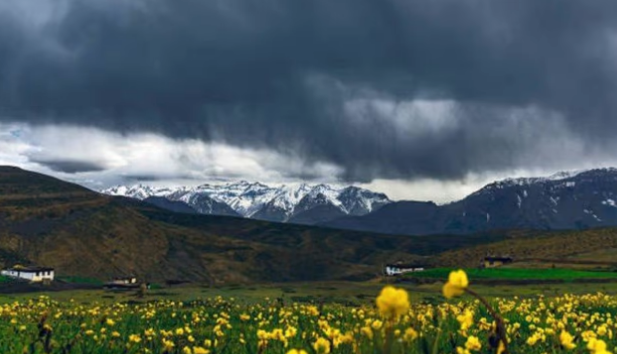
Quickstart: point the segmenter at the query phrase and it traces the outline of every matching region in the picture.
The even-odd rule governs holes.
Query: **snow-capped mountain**
[[[236,183],[220,184],[205,184],[194,187],[161,188],[140,184],[132,186],[116,186],[100,191],[104,194],[134,198],[147,201],[153,197],[158,198],[162,197],[174,202],[184,202],[198,213],[209,214],[239,216],[270,221],[304,223],[310,224],[332,220],[339,217],[349,215],[365,215],[391,202],[385,194],[374,192],[353,186],[343,187],[324,184],[314,185],[306,184],[271,186],[256,182],[241,181]],[[165,205],[157,198],[158,206]]]
[[[431,202],[400,202],[392,203],[373,213],[358,217],[346,217],[323,224],[326,226],[384,233],[411,234],[459,233],[471,233],[480,231],[506,229],[577,229],[593,227],[617,226],[617,169],[612,168],[572,172],[563,172],[546,177],[507,179],[491,183],[461,200],[448,204],[439,206]]]

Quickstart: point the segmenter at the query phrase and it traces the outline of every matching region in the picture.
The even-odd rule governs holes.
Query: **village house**
[[[116,277],[112,280],[104,284],[104,288],[109,289],[130,289],[139,287],[137,277],[133,276],[127,276],[123,277]]]
[[[485,257],[481,265],[484,268],[490,268],[499,267],[513,262],[513,258],[511,257],[505,256],[501,257],[495,256],[489,256]]]
[[[19,265],[16,265],[12,267],[5,269],[0,272],[0,276],[1,275],[13,278],[20,279],[28,280],[32,282],[54,281],[54,269],[47,267],[27,267]]]
[[[394,264],[387,264],[385,267],[385,274],[389,276],[399,275],[404,273],[424,271],[426,267],[423,265],[411,264],[407,264],[398,263]]]

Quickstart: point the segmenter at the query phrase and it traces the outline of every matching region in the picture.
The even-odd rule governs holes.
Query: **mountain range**
[[[102,190],[103,194],[128,197],[142,200],[172,211],[227,216],[235,216],[268,221],[302,224],[313,224],[330,221],[346,216],[361,216],[375,211],[391,202],[386,195],[353,186],[341,187],[324,184],[314,185],[309,184],[270,186],[257,182],[240,181],[221,185],[205,184],[194,187],[156,187],[140,184],[132,186],[121,185]]]
[[[120,186],[104,190],[105,194],[126,196],[150,202],[169,210],[206,214],[238,216],[271,221],[318,225],[325,227],[399,235],[464,234],[494,230],[517,229],[547,230],[580,229],[609,226],[617,226],[617,168],[604,168],[573,172],[561,172],[548,177],[512,178],[491,183],[461,200],[440,206],[432,202],[410,201],[391,202],[386,195],[355,187],[335,187],[323,184],[312,186],[307,185],[271,187],[260,183],[241,182],[224,185],[204,185],[193,188],[157,188],[141,185],[130,187]]]
[[[321,224],[329,227],[395,234],[434,234],[445,233],[466,234],[491,230],[520,229],[549,230],[581,229],[611,226],[617,226],[617,168],[603,168],[569,173],[563,172],[544,178],[525,178],[507,179],[489,184],[461,200],[444,205],[437,205],[431,202],[404,201],[391,203],[376,211],[364,216],[343,218]]]

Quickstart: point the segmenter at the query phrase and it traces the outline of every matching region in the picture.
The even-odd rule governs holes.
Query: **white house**
[[[41,282],[45,280],[53,281],[54,277],[54,269],[47,267],[27,267],[16,265],[16,266],[1,271],[0,274],[9,277],[27,280],[34,282]]]
[[[389,264],[385,266],[385,271],[386,275],[391,276],[397,275],[405,273],[412,272],[424,271],[425,267],[421,265],[416,265],[396,264]]]

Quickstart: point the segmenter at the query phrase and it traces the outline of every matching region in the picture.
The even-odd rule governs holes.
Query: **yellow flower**
[[[194,347],[193,350],[193,354],[208,354],[209,352],[210,351],[202,347]]]
[[[465,348],[468,350],[473,351],[477,351],[481,349],[481,344],[477,336],[469,336],[465,344]]]
[[[106,320],[106,324],[109,326],[113,326],[115,325],[115,321],[113,319],[109,318]]]
[[[171,351],[175,346],[175,345],[172,341],[165,339],[162,340],[163,347],[164,347],[166,351]]]
[[[566,331],[562,331],[559,336],[560,342],[563,348],[570,350],[576,347],[576,346],[573,342],[573,336],[567,332]]]
[[[361,333],[362,333],[368,337],[368,338],[372,340],[373,338],[373,332],[371,328],[372,327],[366,326],[361,328]]]
[[[410,327],[411,328],[406,329],[404,336],[404,339],[407,341],[411,341],[415,340],[418,336],[418,335],[417,331]]]
[[[410,308],[408,293],[403,289],[397,289],[391,286],[385,286],[382,290],[376,301],[380,314],[387,319],[398,319],[402,315],[408,312]]]
[[[457,320],[460,324],[461,328],[461,331],[465,331],[471,327],[473,323],[473,312],[468,309],[466,309],[463,314],[457,316]]]
[[[611,354],[610,352],[606,350],[607,346],[605,342],[602,340],[600,340],[593,338],[589,340],[587,347],[591,352],[593,354]]]
[[[447,283],[443,287],[443,295],[447,298],[451,298],[462,295],[467,287],[469,283],[467,275],[464,270],[459,270],[450,272],[449,277]]]
[[[505,352],[505,345],[503,341],[501,340],[500,339],[498,346],[496,354],[501,354]]]
[[[322,337],[319,337],[313,345],[313,347],[317,353],[322,354],[326,354],[330,353],[330,342],[326,339]]]
[[[299,349],[292,349],[288,351],[287,354],[308,354],[305,350]]]

